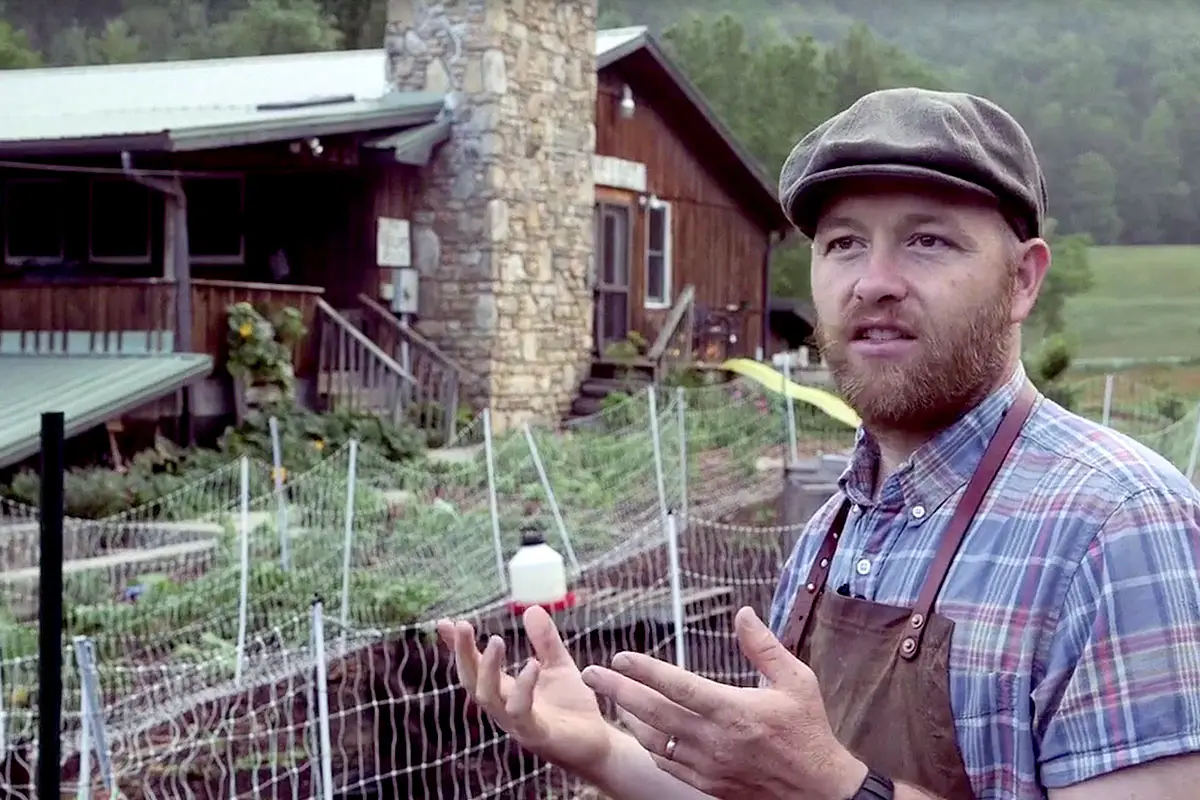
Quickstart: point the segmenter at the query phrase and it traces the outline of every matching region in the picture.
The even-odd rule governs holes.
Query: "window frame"
[[[238,254],[200,254],[191,249],[191,223],[189,219],[189,262],[196,265],[227,266],[244,266],[246,262],[246,228],[245,224],[246,202],[246,177],[244,173],[227,173],[229,174],[188,177],[183,180],[185,195],[188,190],[188,185],[206,181],[236,182],[238,186],[239,205],[237,210],[240,223],[238,233],[240,248]],[[188,209],[190,214],[191,204],[189,199]]]
[[[32,178],[5,178],[3,190],[4,252],[5,264],[11,266],[24,266],[31,260],[40,261],[39,266],[51,266],[60,265],[66,261],[66,206],[69,199],[68,182],[65,178],[49,177],[36,177]],[[52,253],[37,255],[13,255],[10,251],[10,233],[14,226],[11,216],[14,205],[12,199],[13,189],[18,186],[32,184],[55,184],[61,196],[58,208],[51,211],[57,215],[59,239],[59,250],[57,254]]]
[[[647,204],[644,264],[645,269],[644,276],[645,281],[643,293],[644,308],[657,310],[671,307],[673,298],[673,256],[672,249],[673,209],[671,203],[661,200]],[[650,291],[652,262],[657,256],[662,266],[662,297],[651,296]],[[660,212],[663,225],[662,250],[652,249],[652,229],[655,212]]]
[[[88,182],[88,263],[124,265],[147,265],[151,263],[153,250],[153,221],[154,199],[153,194],[149,188],[128,179],[114,176],[95,176]],[[101,183],[123,183],[139,187],[146,193],[146,238],[144,254],[121,256],[96,255],[94,250],[95,218],[95,187]]]

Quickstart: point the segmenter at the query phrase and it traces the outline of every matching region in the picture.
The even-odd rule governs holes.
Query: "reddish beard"
[[[953,423],[987,395],[1001,377],[1007,363],[1007,343],[1010,331],[1011,292],[1006,287],[973,308],[955,310],[952,315],[923,325],[911,324],[918,340],[918,352],[911,358],[900,362],[882,363],[858,360],[849,352],[849,339],[863,310],[851,311],[833,326],[818,323],[817,339],[835,384],[848,404],[858,412],[865,426],[907,433],[930,433]]]

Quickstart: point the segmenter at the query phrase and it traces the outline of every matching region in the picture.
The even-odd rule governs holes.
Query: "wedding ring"
[[[667,741],[664,748],[664,757],[669,760],[672,760],[678,743],[677,737],[671,736]]]

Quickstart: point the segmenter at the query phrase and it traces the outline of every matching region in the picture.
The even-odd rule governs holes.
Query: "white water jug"
[[[562,556],[546,543],[541,533],[535,529],[522,530],[521,546],[508,563],[509,581],[513,610],[519,612],[536,604],[551,610],[561,609],[571,604],[567,586],[565,564]]]

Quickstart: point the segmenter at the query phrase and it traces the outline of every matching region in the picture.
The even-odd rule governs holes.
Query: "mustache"
[[[831,342],[851,339],[863,330],[872,327],[893,328],[907,335],[914,336],[921,331],[921,326],[905,315],[876,311],[860,310],[845,313],[832,322],[818,318],[815,332],[819,341]]]

